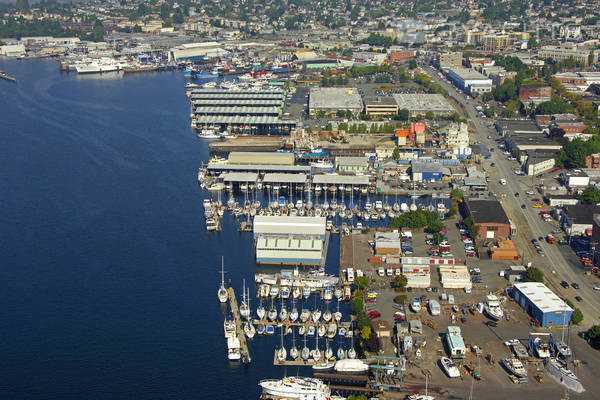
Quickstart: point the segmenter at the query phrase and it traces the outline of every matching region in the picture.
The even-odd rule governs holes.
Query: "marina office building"
[[[290,216],[255,216],[254,221],[254,236],[256,248],[256,260],[257,264],[281,265],[316,266],[322,265],[326,255],[326,217]]]

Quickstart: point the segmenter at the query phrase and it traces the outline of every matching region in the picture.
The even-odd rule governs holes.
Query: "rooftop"
[[[339,175],[315,175],[313,178],[313,184],[332,184],[355,185],[369,185],[369,176]]]
[[[593,215],[600,213],[600,206],[589,204],[578,204],[576,205],[569,205],[563,206],[563,211],[568,217],[569,221],[573,224],[592,224],[593,219]]]
[[[479,199],[473,198],[467,198],[465,202],[473,219],[474,223],[494,223],[509,224],[509,220],[501,204],[496,200]]]
[[[478,72],[472,69],[468,68],[453,68],[449,71],[451,71],[458,76],[464,80],[489,80],[489,78]]]
[[[319,87],[310,89],[309,104],[310,109],[352,110],[362,110],[363,104],[361,96],[356,88],[325,88]]]
[[[513,133],[541,133],[541,131],[536,124],[534,120],[528,119],[499,119],[495,124],[503,131],[509,131]]]
[[[370,105],[374,106],[381,105],[393,106],[397,106],[397,102],[395,101],[394,97],[388,96],[385,96],[381,97],[369,97],[365,98],[365,103],[368,107]]]
[[[573,311],[570,307],[553,292],[548,287],[542,283],[536,282],[520,282],[513,284],[515,288],[532,303],[534,304],[544,312],[549,312],[559,310]]]
[[[446,113],[451,114],[455,112],[454,107],[440,94],[394,94],[393,97],[398,105],[399,109],[407,109],[410,111],[425,111],[423,112],[431,111],[435,113]]]

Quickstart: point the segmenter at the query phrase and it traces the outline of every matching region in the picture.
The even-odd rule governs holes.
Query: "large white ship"
[[[577,393],[581,393],[585,391],[585,390],[579,379],[572,371],[568,369],[567,364],[557,359],[549,359],[546,363],[547,372],[553,379],[570,390]]]
[[[484,311],[488,317],[494,320],[499,320],[503,318],[504,314],[499,301],[498,297],[492,294],[489,294],[486,299],[487,300],[484,306]]]
[[[330,390],[328,386],[320,380],[312,378],[298,377],[286,377],[280,380],[270,379],[260,381],[258,386],[261,386],[264,394],[279,397],[291,399],[304,399],[321,398],[330,396]]]
[[[78,73],[85,74],[111,72],[126,68],[128,64],[123,62],[106,57],[105,57],[76,64],[75,68]]]

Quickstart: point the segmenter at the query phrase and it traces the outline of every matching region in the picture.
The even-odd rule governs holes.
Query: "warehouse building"
[[[375,250],[377,255],[388,255],[399,256],[401,247],[400,236],[398,232],[377,232],[375,238]]]
[[[246,165],[250,164],[271,165],[284,165],[293,166],[295,161],[293,153],[285,152],[230,152],[228,160],[228,164],[235,165]]]
[[[254,216],[254,239],[257,239],[260,235],[267,236],[291,237],[300,238],[318,238],[324,240],[326,235],[326,217],[294,216]]]
[[[544,284],[537,282],[523,282],[521,283],[515,283],[513,287],[513,295],[516,302],[532,317],[543,327],[555,327],[568,325],[571,319],[573,310]]]
[[[443,288],[460,289],[472,289],[472,283],[470,274],[466,266],[460,266],[457,265],[453,266],[440,266],[439,269],[440,269],[441,283]]]
[[[509,238],[511,231],[510,222],[501,204],[496,200],[492,200],[473,198],[468,198],[463,203],[463,214],[465,219],[472,216],[473,224],[479,228],[478,235],[476,240],[504,238]]]
[[[443,174],[443,167],[441,163],[437,162],[426,162],[418,160],[413,160],[411,166],[412,180],[416,182],[436,182],[442,180]]]
[[[335,164],[336,168],[339,172],[350,173],[362,173],[366,172],[369,166],[369,161],[368,157],[350,157],[338,156],[335,160]]]
[[[309,112],[312,116],[321,111],[327,114],[335,114],[340,110],[350,110],[356,117],[363,111],[363,102],[361,96],[356,88],[329,88],[319,87],[317,88],[311,88],[309,98]]]
[[[456,111],[445,98],[445,97],[440,94],[394,94],[393,97],[397,104],[399,110],[405,109],[409,111],[410,116],[424,115],[428,112],[432,112],[436,115],[448,115],[452,114]]]
[[[591,204],[578,204],[576,205],[568,205],[563,207],[560,218],[560,223],[564,231],[570,235],[583,235],[592,231],[594,215],[600,214],[600,206]]]
[[[401,269],[401,273],[406,277],[407,281],[407,287],[416,288],[426,288],[431,286],[430,281],[430,271],[431,269],[429,265],[410,265],[402,264]]]
[[[321,266],[321,261],[323,257],[323,239],[311,239],[289,238],[273,236],[274,237],[260,235],[256,242],[256,261],[259,264],[276,265]]]
[[[491,92],[492,88],[492,80],[486,77],[480,73],[474,70],[466,68],[453,68],[448,71],[448,78],[453,84],[465,92],[475,95],[482,93]]]

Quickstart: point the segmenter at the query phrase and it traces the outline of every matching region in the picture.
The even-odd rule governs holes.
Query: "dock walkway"
[[[236,324],[236,332],[238,338],[240,342],[240,352],[241,358],[244,363],[249,363],[251,360],[247,343],[243,328],[243,322],[240,314],[238,305],[237,301],[233,287],[230,287],[227,289],[228,293],[228,298],[233,316]]]

